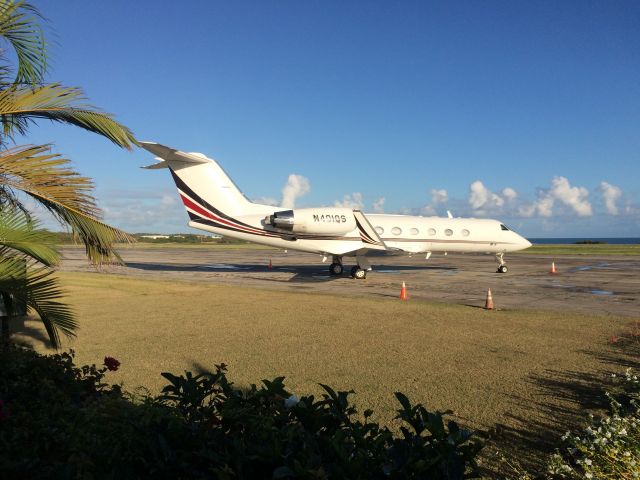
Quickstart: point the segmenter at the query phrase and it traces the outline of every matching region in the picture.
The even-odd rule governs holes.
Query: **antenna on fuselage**
[[[453,218],[453,216],[450,210],[447,210],[447,217],[449,218]]]

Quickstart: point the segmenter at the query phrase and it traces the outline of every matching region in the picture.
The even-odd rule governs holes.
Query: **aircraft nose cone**
[[[524,238],[523,237],[523,242],[524,248],[528,248],[532,246],[532,243],[528,240]]]

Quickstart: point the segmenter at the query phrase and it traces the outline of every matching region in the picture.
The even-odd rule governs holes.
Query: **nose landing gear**
[[[496,273],[506,273],[508,272],[508,268],[505,262],[504,261],[504,253],[502,252],[496,254],[496,259],[498,263],[498,267]]]

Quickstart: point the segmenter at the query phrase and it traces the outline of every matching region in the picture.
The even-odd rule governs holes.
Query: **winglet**
[[[187,153],[153,142],[140,142],[141,147],[160,158],[163,161],[172,162],[170,161],[196,164],[207,163],[212,160],[201,154],[195,153]],[[157,164],[149,166],[149,168],[163,168],[166,166],[161,166]]]
[[[375,230],[366,217],[360,210],[353,210],[354,215],[363,243],[366,243],[368,248],[382,250],[387,250],[388,248],[376,230]]]

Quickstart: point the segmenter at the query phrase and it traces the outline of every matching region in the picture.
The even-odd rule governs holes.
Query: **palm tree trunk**
[[[0,292],[0,335],[2,343],[8,343],[10,336],[10,322],[11,316],[13,312],[13,302],[10,294],[4,292]]]
[[[2,343],[8,343],[10,337],[9,316],[3,315],[4,316],[0,316],[0,338]]]

